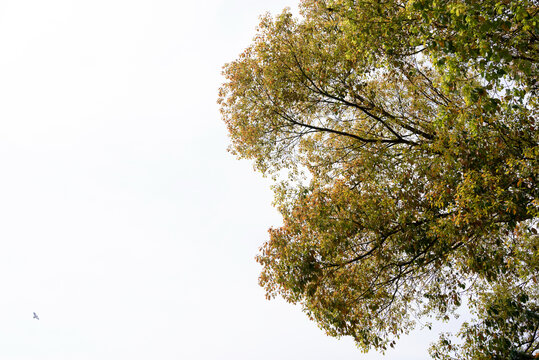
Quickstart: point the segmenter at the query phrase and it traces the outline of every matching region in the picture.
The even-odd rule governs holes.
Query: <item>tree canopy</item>
[[[539,3],[535,0],[302,0],[298,19],[287,8],[279,16],[264,15],[252,44],[236,60],[224,66],[225,82],[220,91],[219,104],[231,138],[230,150],[239,157],[254,160],[255,168],[275,179],[275,203],[283,217],[283,227],[269,229],[269,240],[262,246],[257,260],[262,266],[260,282],[270,298],[278,295],[301,306],[307,315],[331,336],[351,336],[362,350],[384,350],[417,324],[430,318],[448,319],[463,303],[474,316],[457,334],[443,334],[430,353],[436,359],[532,359],[539,351],[539,250],[538,123]]]

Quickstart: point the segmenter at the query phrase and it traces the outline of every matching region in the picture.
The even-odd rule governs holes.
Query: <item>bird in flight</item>
[[[33,313],[33,318],[39,320],[39,319],[38,315],[34,312]]]

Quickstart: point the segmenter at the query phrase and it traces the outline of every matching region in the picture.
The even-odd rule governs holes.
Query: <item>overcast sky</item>
[[[269,182],[253,171],[250,163],[236,160],[226,150],[228,138],[216,104],[222,64],[235,58],[251,41],[260,14],[269,11],[275,14],[285,6],[296,7],[296,0],[213,0],[209,1],[125,0],[0,0],[0,358],[4,360],[153,359],[239,360],[358,359],[428,359],[426,347],[435,334],[423,332],[407,338],[385,357],[375,353],[361,354],[349,339],[337,340],[326,336],[298,308],[279,300],[267,301],[257,283],[259,268],[253,258],[267,237],[267,228],[281,222],[271,205]],[[35,310],[41,319],[31,319]]]

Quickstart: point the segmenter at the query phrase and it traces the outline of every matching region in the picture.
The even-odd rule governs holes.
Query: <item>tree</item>
[[[331,336],[352,336],[361,349],[385,350],[423,318],[447,319],[464,303],[475,316],[473,323],[465,323],[456,341],[447,333],[430,349],[434,359],[531,359],[539,350],[539,257],[538,116],[539,4],[534,0],[408,0],[302,0],[299,20],[286,9],[277,17],[263,16],[254,42],[236,60],[224,66],[225,81],[218,98],[231,138],[230,150],[239,157],[254,160],[256,169],[275,179],[275,203],[283,217],[283,227],[269,229],[269,237],[256,260],[263,266],[260,281],[269,298],[279,295],[298,305]]]

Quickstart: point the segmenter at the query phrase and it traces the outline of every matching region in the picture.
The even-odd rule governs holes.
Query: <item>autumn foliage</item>
[[[436,359],[531,359],[539,350],[539,255],[538,118],[539,4],[534,0],[408,0],[332,0],[303,0],[299,19],[286,10],[276,17],[263,16],[254,43],[224,69],[225,80],[218,101],[231,138],[231,151],[239,157],[253,160],[257,169],[275,179],[275,202],[283,217],[283,227],[270,229],[268,238],[256,260],[263,266],[260,281],[270,298],[277,295],[297,304],[331,336],[352,336],[362,350],[384,350],[416,325],[417,319],[433,317],[447,319],[465,302],[475,318],[464,326],[459,334],[444,334],[430,352]]]

